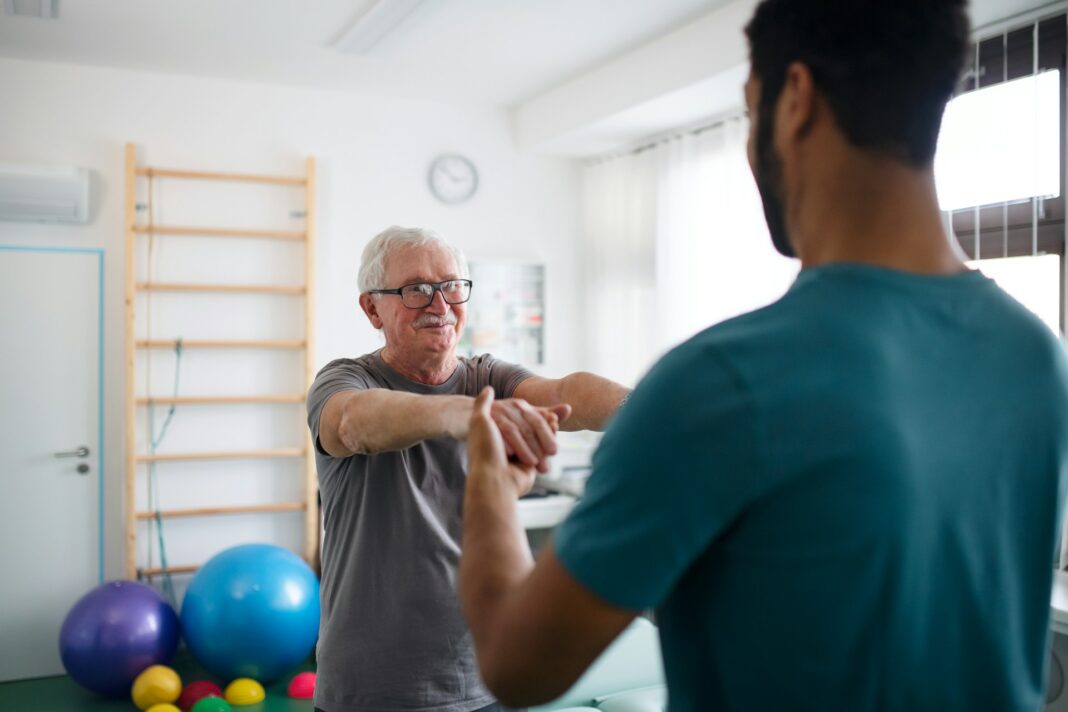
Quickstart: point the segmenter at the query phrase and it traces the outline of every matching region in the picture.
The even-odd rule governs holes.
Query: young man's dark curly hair
[[[801,62],[811,70],[814,83],[828,102],[842,131],[853,145],[885,154],[916,168],[932,164],[944,108],[958,81],[969,41],[970,31],[966,0],[764,0],[746,29],[750,44],[752,73],[761,81],[759,129],[771,132],[773,111],[791,62]]]

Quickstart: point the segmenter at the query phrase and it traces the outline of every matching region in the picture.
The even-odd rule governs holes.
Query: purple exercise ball
[[[173,608],[150,586],[130,581],[112,581],[94,588],[77,601],[65,618],[61,629],[59,643],[61,659],[65,669],[74,681],[93,692],[110,697],[129,696],[132,683],[143,670],[154,664],[166,665],[171,662],[178,646],[180,631],[179,619]]]

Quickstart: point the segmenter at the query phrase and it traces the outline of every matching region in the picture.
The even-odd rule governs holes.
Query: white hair
[[[450,251],[454,258],[460,277],[467,278],[469,274],[467,262],[462,251],[432,231],[421,228],[407,228],[399,226],[391,226],[374,237],[364,248],[358,273],[358,288],[361,293],[376,289],[389,288],[384,284],[387,258],[396,248],[404,246],[423,246],[431,244],[438,244]]]

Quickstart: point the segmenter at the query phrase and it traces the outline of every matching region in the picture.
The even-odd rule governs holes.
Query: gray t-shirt
[[[486,385],[493,386],[498,398],[510,397],[517,385],[534,374],[523,368],[483,355],[472,359],[460,358],[458,367],[444,384],[433,386],[413,382],[394,371],[376,352],[354,359],[337,359],[321,369],[308,393],[308,420],[315,449],[325,531],[322,554],[321,619],[317,656],[318,669],[315,704],[328,712],[365,712],[406,711],[468,712],[492,703],[493,698],[480,680],[471,637],[460,611],[456,589],[462,527],[462,506],[466,476],[466,444],[452,439],[428,439],[402,451],[334,458],[324,452],[318,439],[320,414],[327,400],[339,391],[381,388],[418,394],[475,396]]]

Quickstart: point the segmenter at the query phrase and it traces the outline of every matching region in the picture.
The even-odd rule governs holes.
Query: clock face
[[[436,158],[431,164],[428,176],[428,180],[431,191],[441,201],[450,204],[460,203],[470,198],[475,192],[478,186],[478,175],[474,164],[465,157],[454,154],[447,154]]]

